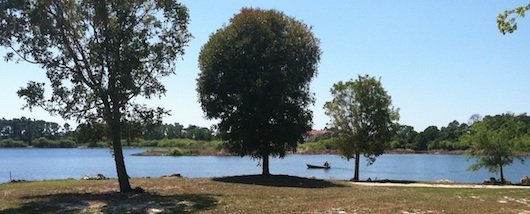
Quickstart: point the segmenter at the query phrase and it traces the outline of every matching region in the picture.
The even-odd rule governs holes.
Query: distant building
[[[330,138],[331,136],[331,132],[327,130],[310,130],[312,131],[308,132],[305,138],[305,141],[314,141],[323,138]]]

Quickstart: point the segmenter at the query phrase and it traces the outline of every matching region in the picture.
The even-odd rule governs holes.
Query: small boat
[[[322,166],[316,165],[306,164],[308,169],[330,169],[330,168],[329,164],[328,166]]]

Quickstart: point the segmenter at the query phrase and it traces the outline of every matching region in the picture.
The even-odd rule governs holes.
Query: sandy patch
[[[365,186],[370,186],[393,187],[425,187],[448,188],[461,188],[484,189],[530,189],[530,186],[525,186],[505,185],[489,185],[467,184],[439,184],[417,183],[409,183],[405,184],[401,183],[388,183],[366,182],[350,182],[354,185]]]

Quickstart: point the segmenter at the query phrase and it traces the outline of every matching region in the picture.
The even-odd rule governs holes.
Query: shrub
[[[41,138],[34,139],[32,143],[33,146],[39,148],[49,148],[50,146],[50,141],[47,139],[43,137],[39,137]]]
[[[301,149],[312,150],[336,150],[337,148],[337,146],[334,140],[332,139],[323,139],[318,141],[306,142],[304,143],[299,145],[300,150]]]
[[[157,146],[160,147],[177,147],[183,149],[200,149],[204,148],[207,143],[190,139],[161,139],[163,140],[159,140]]]
[[[157,147],[158,143],[158,141],[156,140],[147,140],[141,139],[137,142],[136,146],[141,147]]]
[[[10,139],[5,139],[1,141],[0,142],[0,147],[9,148],[16,148],[27,147],[28,145],[22,141],[16,140],[9,138]]]
[[[173,156],[180,156],[184,155],[184,153],[181,149],[177,148],[172,148],[168,153],[168,155]]]
[[[61,139],[63,140],[59,140],[57,144],[59,146],[57,147],[64,148],[75,148],[76,146],[75,142],[73,140],[69,139]],[[56,140],[55,142],[57,142]]]
[[[214,140],[209,142],[212,147],[217,151],[219,151],[225,149],[225,145],[223,141],[218,140]]]
[[[76,143],[72,140],[71,139],[51,140],[48,139],[43,137],[42,137],[35,139],[33,142],[33,146],[39,148],[74,148],[76,147]]]

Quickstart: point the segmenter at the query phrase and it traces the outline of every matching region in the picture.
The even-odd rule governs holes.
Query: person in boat
[[[325,167],[330,167],[330,165],[328,161],[325,161],[324,166]]]

